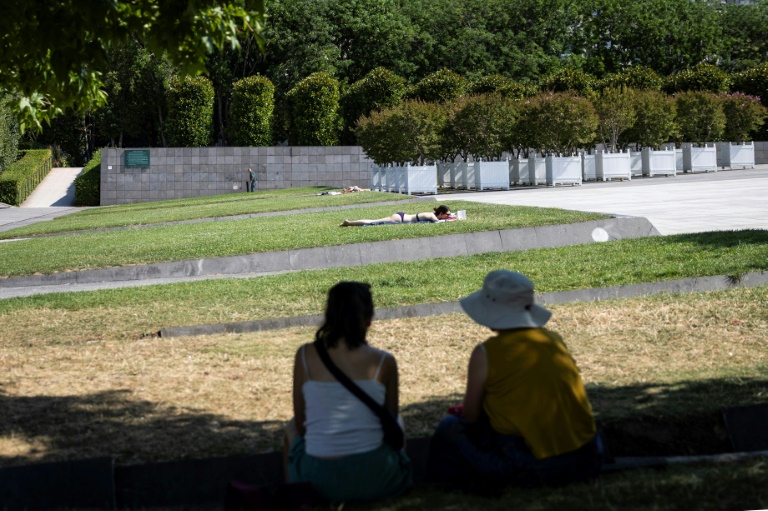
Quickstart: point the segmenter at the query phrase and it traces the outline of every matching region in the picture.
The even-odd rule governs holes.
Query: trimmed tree
[[[768,63],[764,63],[733,75],[732,91],[738,91],[759,98],[763,106],[768,107]],[[762,126],[762,128],[755,135],[761,140],[768,140],[768,122]]]
[[[168,87],[168,115],[163,128],[168,141],[173,147],[203,147],[209,145],[212,141],[214,89],[211,81],[203,76],[182,78],[174,77],[170,79]]]
[[[338,81],[326,72],[317,72],[300,81],[286,96],[289,112],[289,138],[292,145],[321,146],[332,146],[338,144],[340,118],[339,113],[339,103],[340,97]]]
[[[679,134],[683,142],[691,142],[700,147],[705,143],[720,140],[724,133],[726,120],[721,99],[713,93],[697,91],[687,91],[675,95],[677,114],[676,121],[679,128]]]
[[[229,124],[232,143],[237,146],[251,146],[262,147],[270,145],[272,138],[272,123],[274,108],[274,86],[268,78],[258,75],[254,75],[235,82],[232,86],[231,103],[229,110],[230,119]]]
[[[633,126],[637,118],[636,105],[634,101],[634,90],[626,88],[606,88],[595,97],[593,104],[599,120],[597,132],[599,140],[603,143],[604,147],[612,152],[617,152],[619,137]]]
[[[713,64],[701,63],[693,67],[685,69],[677,73],[667,77],[664,87],[666,92],[671,93],[690,91],[706,91],[716,93],[726,92],[730,89],[731,83],[730,75]]]
[[[608,74],[598,83],[598,87],[603,89],[613,87],[626,87],[638,90],[643,90],[647,89],[659,91],[664,84],[664,80],[660,75],[650,68],[643,66],[632,66],[621,72]]]
[[[572,154],[581,147],[592,142],[595,137],[598,124],[598,118],[594,108],[587,98],[574,95],[570,93],[563,92],[551,94],[541,94],[526,101],[524,105],[523,122],[526,126],[530,137],[528,145],[540,153],[568,155]]]
[[[675,136],[677,130],[676,119],[676,108],[674,98],[658,91],[652,90],[635,90],[633,96],[633,100],[635,112],[635,121],[633,125],[619,136],[618,143],[625,146],[631,143],[636,144],[637,148],[646,147],[658,149],[660,145],[669,141]]]
[[[722,106],[726,119],[724,134],[724,139],[731,142],[741,143],[751,140],[751,134],[759,129],[765,122],[766,115],[768,115],[768,109],[761,105],[759,98],[739,92],[721,95]]]
[[[597,84],[597,80],[592,75],[576,69],[566,67],[558,70],[542,78],[539,83],[539,89],[542,91],[557,92],[574,91],[580,94],[584,94],[594,89]]]
[[[503,97],[514,99],[521,99],[532,96],[539,92],[536,85],[518,82],[498,74],[492,74],[480,78],[470,83],[467,90],[469,94],[497,94]]]
[[[362,116],[367,116],[373,111],[378,111],[399,105],[403,98],[407,88],[405,79],[382,67],[377,67],[360,80],[352,84],[343,94],[340,101],[341,113],[344,123],[344,129],[342,133],[342,140],[346,143],[355,143],[354,130],[357,122]]]
[[[408,94],[409,98],[420,100],[426,102],[446,102],[454,100],[464,95],[468,85],[466,79],[459,74],[447,69],[443,69],[425,77],[416,84]]]
[[[476,159],[499,160],[505,148],[505,136],[516,110],[511,106],[512,100],[505,99],[497,95],[478,95],[467,98],[459,107],[451,119],[452,131],[457,144]]]

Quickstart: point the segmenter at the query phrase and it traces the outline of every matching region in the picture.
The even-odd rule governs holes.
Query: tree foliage
[[[423,165],[428,162],[440,160],[441,154],[441,136],[447,120],[446,109],[443,105],[415,100],[408,100],[394,108],[372,113],[368,116],[361,118],[355,131],[357,138],[366,154],[378,164],[397,163],[401,164],[410,163]]]
[[[467,80],[461,75],[448,69],[443,69],[425,77],[416,84],[409,92],[408,97],[426,102],[446,102],[454,100],[461,97],[466,93],[467,85]]]
[[[726,120],[721,99],[713,93],[697,91],[687,91],[675,95],[677,114],[677,123],[681,140],[699,145],[706,143],[720,140],[724,133]]]
[[[731,85],[731,78],[729,74],[714,65],[706,63],[701,63],[694,66],[683,70],[668,77],[664,86],[665,90],[669,93],[688,91],[706,91],[716,93],[725,92],[729,90]]]
[[[497,95],[477,95],[468,97],[458,105],[454,114],[450,117],[448,130],[451,134],[455,144],[461,149],[461,153],[468,153],[476,159],[493,160],[498,160],[501,156],[506,147],[506,135],[514,128],[517,112],[513,105],[513,101]]]
[[[751,134],[753,133],[764,124],[768,110],[760,102],[759,98],[742,93],[738,92],[734,93],[726,94],[721,95],[722,105],[726,120],[725,129],[723,135],[724,139],[728,141],[740,143],[751,140]]]
[[[288,93],[287,98],[290,114],[290,142],[294,145],[321,146],[337,145],[340,128],[339,105],[340,96],[338,81],[326,72],[319,72],[311,75],[301,81]]]
[[[17,156],[18,144],[20,136],[19,132],[17,119],[9,105],[10,98],[0,96],[0,175],[12,163],[16,160]]]
[[[171,79],[168,88],[168,116],[163,128],[170,144],[177,147],[203,147],[209,145],[212,139],[214,90],[210,80],[202,76],[192,77],[187,76],[183,78],[175,77]]]
[[[597,132],[598,138],[609,151],[614,152],[618,151],[618,143],[620,136],[634,125],[637,119],[637,107],[634,100],[635,90],[627,88],[606,88],[595,97],[593,104],[599,120]]]
[[[407,88],[405,79],[394,73],[382,67],[377,67],[371,71],[364,77],[347,88],[340,100],[341,113],[344,123],[344,128],[342,138],[343,142],[354,143],[354,131],[357,122],[361,117],[369,115],[372,111],[376,111],[397,106],[402,101]]]
[[[676,108],[674,98],[656,90],[635,90],[632,99],[635,111],[635,121],[633,125],[619,136],[619,145],[625,146],[632,143],[640,147],[647,147],[656,149],[662,144],[672,139],[677,132],[676,117]]]
[[[595,88],[597,81],[593,76],[581,70],[566,67],[558,70],[542,78],[539,84],[540,91],[557,92],[574,91],[581,94],[585,94]]]
[[[268,78],[256,75],[239,80],[232,85],[231,106],[229,110],[230,119],[229,124],[232,143],[238,146],[270,146],[272,135],[272,122],[274,107],[274,86]]]
[[[69,0],[61,2],[42,0],[8,0],[3,5],[6,14],[0,18],[0,91],[11,94],[22,127],[41,127],[41,121],[47,121],[67,109],[74,109],[81,112],[103,104],[107,96],[102,88],[107,67],[109,48],[124,45],[134,38],[142,42],[148,50],[157,54],[165,53],[185,73],[196,74],[204,70],[207,55],[216,49],[239,46],[238,34],[244,31],[260,31],[264,9],[263,0],[227,2],[200,0],[193,2],[146,0],[95,2],[88,0]]]
[[[565,92],[560,93],[540,94],[526,101],[524,106],[522,123],[527,126],[527,131],[530,137],[527,144],[539,153],[570,155],[594,140],[598,123],[598,118],[592,105],[588,99]]]

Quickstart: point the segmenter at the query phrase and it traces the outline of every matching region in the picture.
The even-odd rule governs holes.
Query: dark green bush
[[[726,120],[721,99],[713,93],[698,91],[687,91],[675,95],[677,114],[676,122],[679,129],[679,133],[682,142],[690,142],[699,145],[709,142],[721,140],[726,126]]]
[[[764,63],[733,75],[731,90],[735,92],[742,92],[746,94],[760,98],[762,105],[768,107],[768,63]],[[754,135],[759,140],[768,140],[768,123],[765,123]]]
[[[100,148],[94,154],[91,160],[85,166],[82,172],[75,180],[75,205],[79,207],[90,206],[100,206],[100,178],[101,172]]]
[[[598,84],[598,88],[613,88],[626,87],[641,90],[661,90],[665,80],[657,73],[653,70],[644,66],[633,66],[620,73],[613,73],[605,76]]]
[[[170,144],[177,147],[201,147],[209,145],[212,139],[214,90],[211,80],[201,76],[187,77],[182,80],[175,77],[170,80],[168,91],[168,116],[164,124],[163,129]]]
[[[379,112],[372,112],[369,116],[361,118],[355,133],[365,153],[378,164],[395,163],[403,164],[407,163],[422,164],[440,159],[441,153],[441,136],[447,120],[446,107],[437,103],[428,103],[416,100],[407,100],[397,107]]]
[[[16,206],[21,205],[48,173],[52,166],[52,158],[51,151],[47,149],[41,150],[30,150],[24,151],[21,157],[7,168],[0,177],[0,202]]]
[[[591,75],[580,70],[565,67],[558,70],[544,77],[540,80],[539,87],[541,91],[557,92],[574,91],[580,94],[585,94],[596,87],[598,81]]]
[[[18,122],[16,117],[12,112],[8,105],[9,98],[4,98],[0,96],[0,174],[16,160],[18,155],[18,148],[20,136]]]
[[[340,118],[339,113],[339,105],[340,95],[338,81],[326,72],[319,72],[311,75],[302,80],[292,89],[288,93],[286,98],[288,103],[290,112],[289,119],[290,141],[292,145],[319,146],[332,146],[338,144]]]
[[[739,92],[721,95],[723,109],[726,119],[725,129],[723,138],[728,141],[740,143],[751,140],[751,134],[757,131],[765,122],[766,115],[768,111],[760,102],[759,98]]]
[[[272,138],[272,124],[274,108],[274,99],[275,87],[268,78],[258,75],[254,75],[235,82],[232,86],[231,97],[231,105],[229,109],[230,120],[229,124],[232,143],[237,146],[254,146],[261,147],[270,145]]]
[[[518,82],[498,74],[483,76],[475,81],[470,83],[467,90],[469,94],[498,94],[504,97],[512,99],[521,99],[535,95],[539,91],[536,85]]]
[[[664,88],[667,93],[674,93],[688,91],[701,91],[717,93],[729,91],[731,84],[731,78],[729,74],[714,65],[705,63],[700,63],[693,67],[681,71],[668,77],[665,82]]]
[[[476,159],[493,160],[498,160],[506,148],[508,134],[514,131],[518,113],[513,100],[496,95],[483,94],[469,97],[459,103],[454,113],[450,116],[445,132],[461,155],[470,154]]]
[[[635,90],[632,99],[635,109],[635,121],[631,128],[619,135],[619,144],[625,146],[631,143],[641,147],[647,147],[655,149],[674,138],[677,130],[675,100],[670,96],[657,90]]]
[[[527,145],[541,153],[569,155],[595,140],[598,118],[594,108],[588,99],[568,92],[550,94],[541,94],[532,98],[525,103],[523,110],[523,119],[521,123],[525,125],[530,138]]]
[[[417,83],[414,86],[408,94],[409,98],[420,100],[426,102],[445,102],[454,100],[464,95],[468,85],[466,79],[459,74],[447,69],[443,69],[425,77]]]
[[[356,144],[353,133],[357,122],[362,116],[367,116],[372,112],[394,107],[400,104],[405,94],[407,88],[405,79],[382,67],[377,67],[360,80],[354,83],[345,91],[340,100],[341,115],[344,122],[344,129],[342,135],[343,143]]]

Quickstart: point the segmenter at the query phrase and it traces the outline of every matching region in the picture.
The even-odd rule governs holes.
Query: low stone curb
[[[380,263],[413,261],[443,257],[465,256],[491,252],[503,252],[568,246],[620,239],[652,236],[660,234],[645,217],[618,217],[601,220],[569,224],[424,237],[254,254],[90,270],[86,270],[0,279],[0,288],[9,288],[142,280],[169,278],[250,274],[255,276],[280,272],[356,266]]]
[[[752,287],[768,285],[768,272],[753,272],[736,279],[730,276],[712,276],[657,282],[556,292],[539,293],[536,297],[537,303],[547,305],[571,302],[586,302],[654,295],[664,293],[702,292],[728,289],[735,287]],[[323,316],[317,315],[249,321],[187,326],[163,327],[159,332],[160,337],[176,337],[233,333],[246,333],[300,326],[319,326]],[[403,318],[437,316],[462,312],[459,302],[445,302],[443,303],[422,304],[392,308],[376,309],[375,319],[399,319]]]

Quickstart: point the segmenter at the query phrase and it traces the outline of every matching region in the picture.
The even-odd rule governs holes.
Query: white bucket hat
[[[460,304],[466,313],[478,323],[494,330],[499,330],[519,328],[534,328],[544,326],[551,316],[551,311],[534,303],[534,286],[532,281],[522,274],[507,270],[496,270],[491,272],[485,277],[482,289],[460,300]]]

